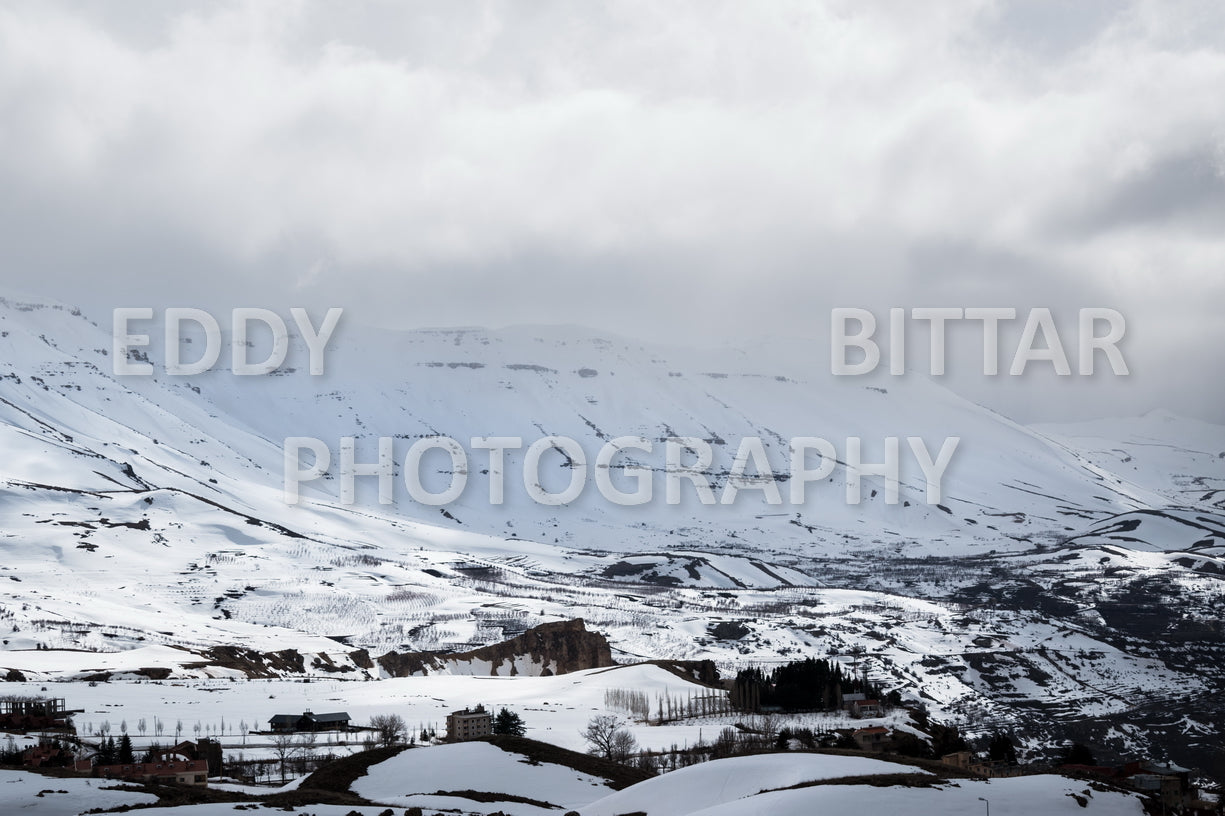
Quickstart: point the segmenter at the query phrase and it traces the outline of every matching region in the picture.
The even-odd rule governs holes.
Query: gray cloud
[[[735,342],[770,333],[821,340],[830,306],[989,305],[1120,308],[1130,319],[1136,375],[1126,382],[1060,383],[1041,376],[1004,384],[951,376],[954,386],[1016,417],[1048,419],[1167,407],[1225,422],[1217,349],[1225,345],[1222,210],[1225,193],[1225,30],[1216,4],[892,3],[653,4],[304,3],[162,4],[136,14],[124,3],[19,4],[0,9],[0,256],[4,282],[101,309],[134,303],[346,305],[353,318],[386,325],[576,323],[664,341]]]
[[[1165,156],[1132,177],[1126,178],[1097,192],[1098,204],[1090,207],[1072,228],[1073,235],[1085,231],[1099,232],[1139,225],[1167,225],[1211,236],[1218,234],[1225,223],[1225,190],[1217,156],[1205,149],[1192,154]]]

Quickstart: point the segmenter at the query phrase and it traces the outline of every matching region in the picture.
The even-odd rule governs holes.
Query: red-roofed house
[[[848,707],[849,712],[856,717],[876,717],[883,715],[883,710],[879,700],[871,699],[864,699],[851,702]]]
[[[883,752],[889,750],[893,747],[893,741],[891,733],[888,728],[878,726],[858,729],[851,734],[852,738],[860,749],[866,752]]]

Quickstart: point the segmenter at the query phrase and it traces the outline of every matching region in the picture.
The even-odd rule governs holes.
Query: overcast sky
[[[1218,2],[1079,2],[533,3],[4,3],[0,23],[0,284],[86,306],[103,317],[115,305],[345,307],[348,320],[395,326],[577,324],[650,340],[712,344],[775,334],[812,344],[815,367],[827,369],[830,307],[1049,306],[1071,326],[1081,306],[1112,306],[1129,320],[1125,352],[1134,376],[1068,384],[1041,376],[991,382],[972,370],[981,353],[970,333],[953,386],[1023,421],[1139,412],[1160,406],[1225,423],[1225,5]]]

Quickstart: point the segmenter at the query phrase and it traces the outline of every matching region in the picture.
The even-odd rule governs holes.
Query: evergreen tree
[[[1012,765],[1017,764],[1017,757],[1014,743],[1008,735],[1003,733],[998,733],[991,740],[988,747],[988,756],[993,761],[1006,763]]]
[[[911,733],[898,730],[894,732],[894,752],[900,755],[921,758],[931,758],[933,753],[931,747],[923,740]]]
[[[1058,762],[1059,765],[1084,765],[1093,766],[1097,764],[1096,759],[1091,749],[1087,746],[1083,744],[1073,742],[1064,748]]]
[[[950,753],[960,752],[968,749],[968,745],[959,730],[956,726],[930,723],[930,733],[932,737],[932,747],[934,755],[938,758]]]
[[[902,702],[900,692],[894,691],[885,699],[882,687],[870,681],[865,674],[846,674],[838,661],[809,658],[776,667],[767,674],[755,667],[742,670],[738,673],[729,694],[729,703],[740,710],[757,711],[764,707],[777,708],[788,711],[835,710],[841,708],[845,693],[861,693],[868,699],[885,700],[897,705]]]
[[[493,723],[493,733],[516,736],[524,736],[526,732],[526,727],[521,717],[516,713],[511,711],[507,708],[503,706],[496,716]]]
[[[121,737],[116,756],[116,760],[118,764],[131,764],[135,762],[131,741],[129,735],[125,732]]]
[[[96,759],[98,765],[111,765],[116,764],[116,758],[117,752],[113,736],[100,741]]]

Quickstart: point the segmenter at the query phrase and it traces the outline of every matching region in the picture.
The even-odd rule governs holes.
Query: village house
[[[1022,775],[1026,772],[1021,766],[1007,762],[988,760],[980,758],[971,751],[961,751],[942,755],[941,760],[943,764],[952,766],[981,777],[996,778],[1013,777]]]
[[[880,753],[893,749],[893,740],[890,730],[884,727],[877,726],[858,729],[851,733],[852,738],[860,750],[872,753]]]
[[[1190,780],[1190,771],[1177,765],[1157,763],[1146,761],[1133,761],[1117,767],[1077,765],[1065,765],[1060,768],[1063,772],[1108,780],[1156,797],[1167,807],[1182,807],[1190,804],[1195,800],[1197,793]]]
[[[852,717],[879,717],[885,712],[880,700],[870,700],[865,693],[855,692],[842,696],[842,707],[844,712],[848,713]]]
[[[881,716],[884,712],[879,700],[869,699],[862,693],[849,693],[842,696],[842,709],[856,718]]]
[[[103,765],[94,765],[88,760],[80,760],[75,765],[75,770],[84,773],[90,773],[93,777],[196,786],[207,786],[208,772],[207,762],[202,759],[197,760],[164,760],[146,763],[138,763]]]
[[[1190,770],[1170,763],[1166,764],[1142,761],[1128,762],[1121,770],[1123,776],[1135,789],[1158,793],[1165,806],[1176,807],[1188,804],[1195,799],[1196,791],[1190,780]]]
[[[853,716],[861,718],[882,716],[883,712],[883,708],[878,700],[869,699],[852,703],[850,712]]]
[[[149,762],[95,764],[94,759],[77,760],[71,765],[76,772],[100,778],[197,786],[206,786],[209,775],[220,776],[222,760],[220,741],[209,739],[202,739],[197,742],[184,741],[170,747],[150,750]]]
[[[475,739],[493,734],[492,721],[492,716],[481,704],[470,710],[466,708],[449,714],[446,719],[447,731],[447,742],[455,742]]]
[[[975,762],[975,755],[970,751],[959,751],[943,755],[940,760],[943,764],[958,768],[962,770],[969,771],[971,767]]]
[[[1026,770],[1023,766],[1009,762],[998,760],[987,760],[980,761],[971,767],[971,771],[987,778],[1005,778],[1022,776],[1026,774]]]
[[[281,733],[316,732],[329,731],[344,731],[349,730],[350,717],[347,713],[341,712],[318,714],[307,711],[300,715],[279,714],[272,717],[269,721],[271,731]]]
[[[150,752],[154,761],[193,760],[202,760],[206,762],[209,776],[220,776],[222,772],[223,755],[221,744],[218,740],[207,738],[202,738],[197,742],[183,741],[175,745]]]

